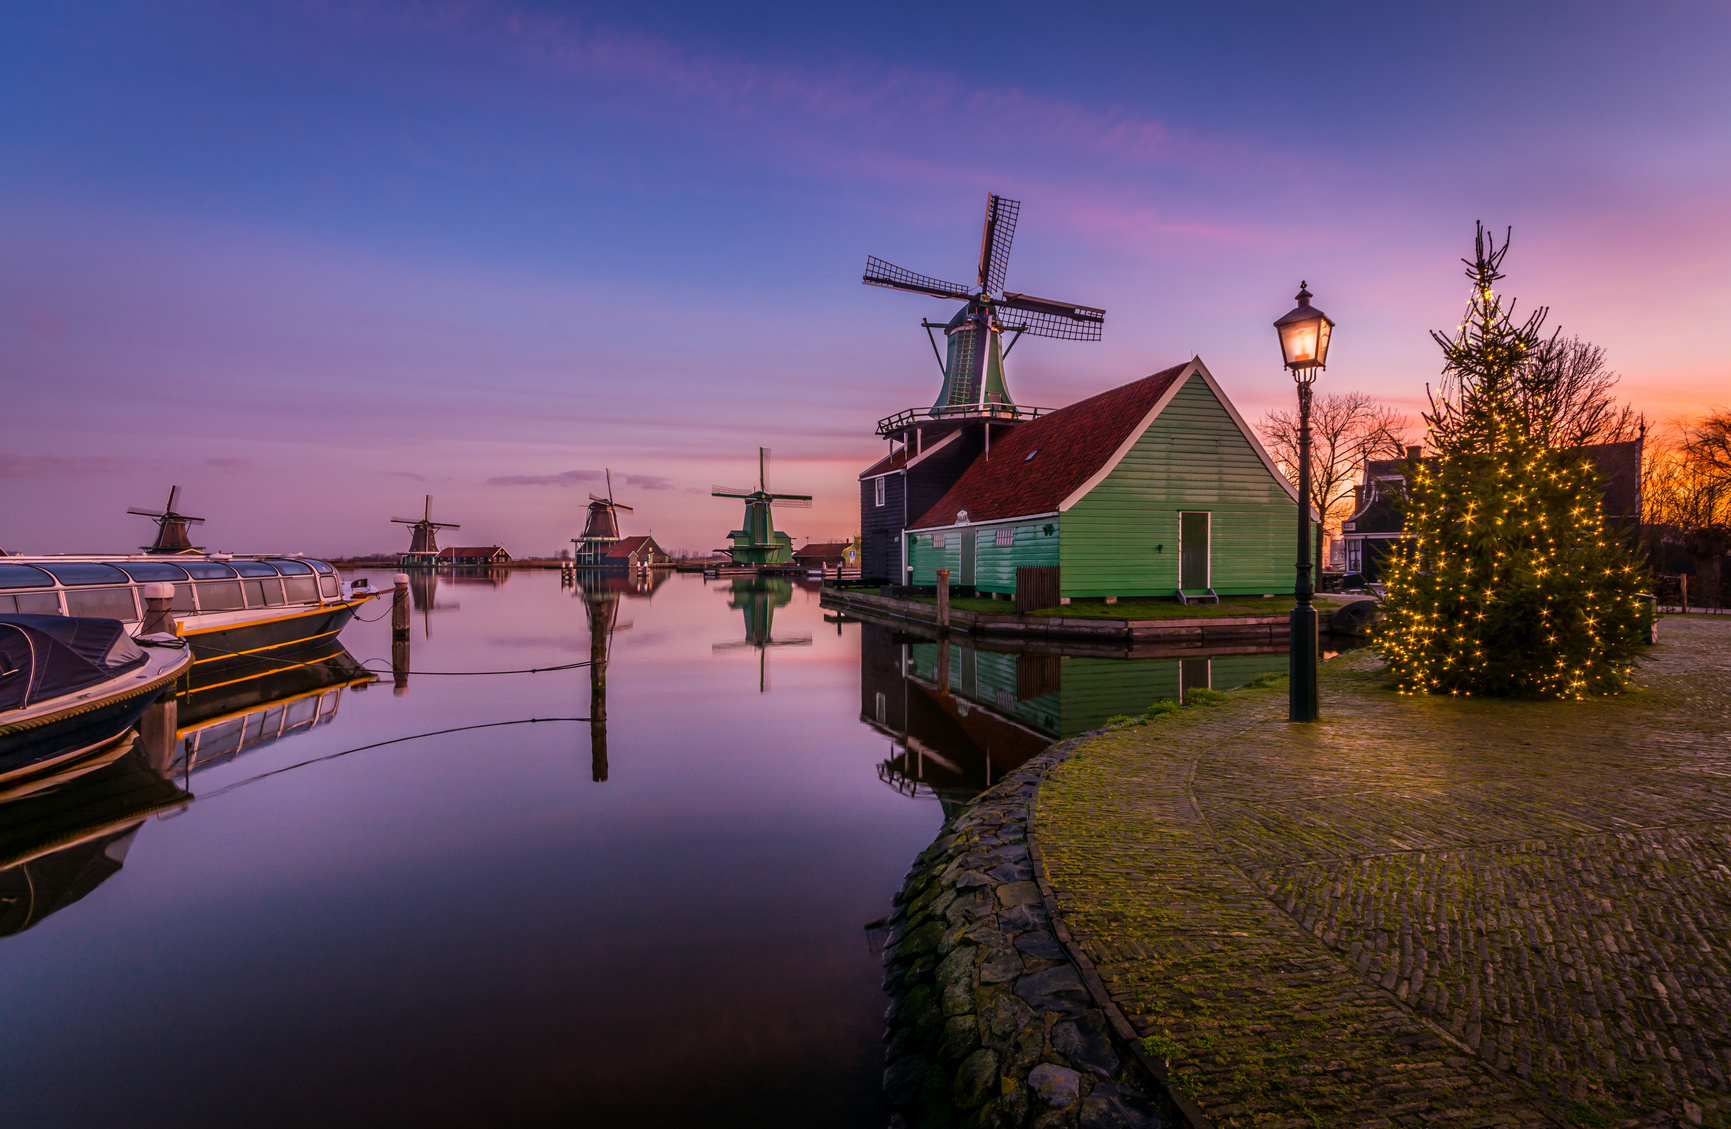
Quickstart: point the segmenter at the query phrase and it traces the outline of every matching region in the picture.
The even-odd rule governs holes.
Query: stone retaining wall
[[[957,1126],[1005,1129],[1150,1129],[1207,1126],[1195,1106],[1165,1090],[1164,1064],[1149,1059],[1087,960],[1069,946],[1054,911],[1037,848],[1028,838],[1037,787],[1051,767],[1069,756],[1085,736],[1052,747],[980,797],[951,822],[915,863],[896,897],[884,954],[885,986],[893,1001],[886,1015],[886,1091],[896,1109],[894,1129]]]

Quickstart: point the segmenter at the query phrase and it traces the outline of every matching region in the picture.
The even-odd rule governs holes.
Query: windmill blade
[[[460,524],[454,523],[447,523],[430,522],[426,523],[432,528],[437,529],[457,529],[461,528]]]
[[[173,512],[178,501],[179,488],[178,485],[172,485],[165,510],[167,512]]]
[[[743,498],[748,498],[759,492],[753,489],[718,486],[712,486],[712,496],[717,496]]]
[[[420,523],[424,519],[414,519],[392,518],[390,522],[404,524],[415,525]],[[131,512],[139,512],[137,511],[128,511]]]
[[[867,270],[861,280],[866,284],[918,293],[940,298],[965,300],[972,296],[966,287],[915,273],[896,266],[874,256],[868,256]]]
[[[162,511],[157,511],[134,508],[129,508],[126,512],[132,515],[144,516],[154,518],[161,518],[167,515]]]
[[[201,517],[179,516],[177,519],[187,524],[201,524],[207,520]]]
[[[1020,202],[989,194],[983,234],[979,273],[979,284],[982,291],[995,293],[1002,291],[1009,253],[1019,215]]]
[[[1028,333],[1038,336],[1070,340],[1100,341],[1105,310],[1013,293],[1006,293],[1005,297],[994,304],[1001,310],[1018,310],[1019,317],[999,317],[1007,324],[1013,322],[1024,325]]]
[[[810,508],[813,504],[810,496],[770,495],[771,499],[778,505],[785,508]]]
[[[590,501],[600,503],[606,504],[610,502],[610,498],[601,496],[594,493],[590,492],[588,496]]]
[[[634,508],[628,504],[613,502],[609,503],[612,509],[619,511],[634,512]]]

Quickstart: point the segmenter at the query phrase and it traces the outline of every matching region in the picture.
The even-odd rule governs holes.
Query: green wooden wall
[[[1222,595],[1284,594],[1294,590],[1296,504],[1270,472],[1201,376],[1193,374],[1110,475],[1064,514],[1060,560],[1062,593],[1069,597],[1171,597],[1178,584],[1180,510],[1211,511],[1211,586]]]
[[[1034,521],[987,523],[944,531],[946,543],[943,549],[934,548],[932,533],[910,533],[910,562],[914,565],[912,585],[931,585],[936,583],[936,570],[949,567],[953,586],[963,584],[960,572],[960,543],[963,536],[976,536],[976,564],[975,587],[982,592],[1014,593],[1016,567],[1048,566],[1060,564],[1060,518],[1052,517]],[[997,546],[998,529],[1012,529],[1012,543],[1008,546]]]

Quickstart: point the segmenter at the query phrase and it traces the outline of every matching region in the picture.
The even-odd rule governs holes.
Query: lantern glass
[[[1310,292],[1301,286],[1297,307],[1275,323],[1280,340],[1285,366],[1297,373],[1303,370],[1325,367],[1333,322],[1324,314],[1310,305]]]

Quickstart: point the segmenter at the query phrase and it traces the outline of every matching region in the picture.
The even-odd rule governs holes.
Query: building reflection
[[[909,797],[937,797],[948,814],[1055,742],[1102,726],[1113,716],[1141,714],[1154,701],[1179,700],[1190,688],[1235,688],[1266,672],[1285,672],[1285,652],[1269,647],[1154,650],[1114,654],[1104,648],[1050,646],[1015,648],[916,633],[867,619],[861,625],[861,720],[891,740],[891,753],[879,766],[879,778]]]
[[[785,637],[778,639],[773,637],[774,611],[791,601],[794,585],[792,580],[780,577],[733,577],[729,582],[729,606],[743,613],[745,636],[742,641],[713,644],[712,651],[717,653],[747,648],[758,651],[760,694],[769,691],[768,651],[772,648],[813,645],[811,635]]]

